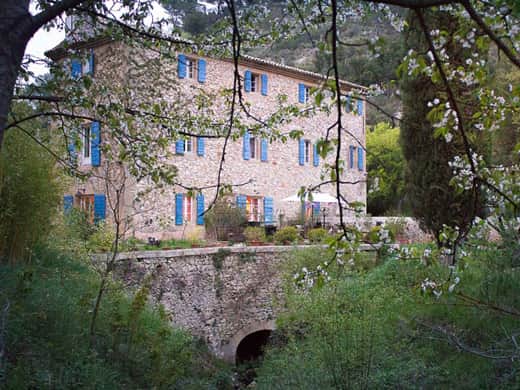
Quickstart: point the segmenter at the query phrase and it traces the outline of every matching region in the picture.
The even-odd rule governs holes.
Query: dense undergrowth
[[[315,286],[304,293],[291,282],[291,273],[303,266],[311,268],[323,258],[307,253],[296,254],[292,269],[288,271],[287,312],[279,320],[279,334],[257,372],[257,384],[260,389],[277,389],[442,388],[517,388],[520,384],[517,338],[520,328],[520,296],[517,291],[520,283],[520,244],[516,242],[498,244],[474,245],[471,254],[454,269],[438,264],[426,265],[422,259],[390,259],[370,270],[331,269],[332,280],[320,286]],[[436,294],[432,294],[425,284],[425,279],[436,284]]]
[[[153,307],[147,303],[147,290],[145,286],[132,297],[114,282],[106,294],[97,323],[95,339],[91,340],[88,327],[92,308],[100,278],[87,264],[70,258],[58,252],[45,249],[35,250],[30,264],[14,266],[0,265],[0,308],[10,304],[3,328],[6,345],[6,355],[0,373],[0,387],[10,389],[36,388],[41,389],[81,388],[102,389],[129,388],[176,388],[180,389],[219,388],[228,388],[230,375],[226,367],[211,356],[204,345],[185,332],[173,328],[161,307]]]

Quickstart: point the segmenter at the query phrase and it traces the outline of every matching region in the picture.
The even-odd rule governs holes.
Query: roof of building
[[[282,64],[272,61],[247,55],[240,55],[239,62],[240,65],[249,65],[254,67],[259,70],[269,71],[310,82],[317,83],[327,80],[327,76],[314,72]],[[107,44],[115,40],[109,37],[97,37],[84,41],[71,44],[69,48],[75,50],[93,48]],[[44,54],[55,61],[63,58],[67,56],[67,49],[64,41]],[[347,89],[358,89],[362,91],[367,91],[367,87],[344,80],[339,80],[341,87]],[[193,44],[193,42],[182,39],[177,39],[178,43],[187,44]],[[222,61],[232,62],[233,58],[221,58]]]

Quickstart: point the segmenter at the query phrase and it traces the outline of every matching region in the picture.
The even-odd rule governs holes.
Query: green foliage
[[[295,270],[289,267],[286,282],[286,311],[278,320],[278,328],[287,342],[285,346],[271,347],[258,371],[257,389],[275,389],[296,388],[300,389],[389,388],[456,388],[463,384],[463,388],[515,388],[520,385],[519,364],[512,356],[516,355],[517,347],[511,337],[519,330],[518,317],[520,302],[517,292],[520,274],[515,271],[518,261],[513,259],[520,249],[518,242],[500,246],[486,245],[482,240],[477,250],[476,241],[467,247],[472,249],[465,264],[453,271],[435,262],[429,266],[419,259],[389,260],[368,272],[347,273],[335,272],[332,281],[304,293],[295,286],[290,273]],[[324,253],[295,251],[293,265],[311,267],[322,260]],[[426,279],[435,283],[439,297],[423,286]]]
[[[29,259],[31,255],[31,248],[37,243],[46,239],[52,227],[60,203],[63,190],[63,178],[59,176],[55,161],[51,155],[20,130],[14,129],[6,133],[0,157],[0,261],[5,260],[12,262],[20,261]]]
[[[216,239],[223,240],[228,240],[230,233],[235,241],[241,236],[247,221],[244,213],[237,207],[224,201],[218,201],[209,212],[206,213],[204,218],[206,230],[208,234],[212,234]]]
[[[382,231],[383,227],[381,226],[375,226],[370,229],[370,230],[366,235],[366,240],[371,243],[375,244],[380,242],[381,240],[381,236],[380,232]],[[389,231],[389,237],[391,242],[395,241],[395,237],[394,233],[390,230]]]
[[[87,245],[88,249],[94,252],[107,252],[113,250],[113,244],[115,240],[115,233],[113,228],[109,225],[105,223],[99,223],[92,226],[93,231],[88,240]]]
[[[212,257],[214,268],[218,271],[222,270],[225,259],[232,253],[228,249],[224,249],[220,248]]]
[[[451,184],[453,170],[449,163],[457,156],[465,155],[464,141],[458,131],[448,143],[442,134],[434,135],[435,129],[430,120],[434,122],[442,120],[432,116],[429,104],[444,94],[444,87],[419,71],[409,72],[406,66],[401,66],[402,84],[403,119],[401,130],[401,143],[406,161],[406,189],[413,215],[418,219],[423,229],[432,233],[440,244],[439,236],[444,226],[458,226],[463,233],[469,228],[474,216],[482,210],[482,197],[479,191],[458,191]],[[406,35],[406,47],[420,53],[426,52],[428,47],[425,41],[423,32],[416,17],[410,12],[409,25]],[[436,12],[430,11],[428,15],[428,23],[454,32],[464,22],[456,17],[440,11]],[[475,97],[468,96],[469,92],[465,86],[458,86],[454,83],[452,87],[457,95],[461,94],[459,104],[466,120],[475,110]],[[463,62],[463,51],[459,48],[460,43],[450,41],[450,57],[454,66]],[[481,152],[485,144],[480,135],[474,134],[471,149]],[[451,123],[441,129],[446,132],[455,124]],[[416,61],[420,63],[426,63],[425,57],[421,56]],[[442,117],[443,113],[440,107],[435,114]]]
[[[323,243],[327,237],[328,233],[326,229],[322,228],[314,228],[310,230],[309,229],[308,236],[309,240],[313,243]]]
[[[389,230],[389,231],[393,236],[395,238],[400,235],[404,234],[404,233],[406,229],[406,222],[403,218],[398,218],[398,219],[387,221],[384,226],[384,228]]]
[[[280,229],[274,234],[274,242],[278,244],[287,244],[292,243],[298,240],[299,236],[299,234],[297,228],[293,226],[288,226]]]
[[[10,308],[6,324],[7,356],[5,376],[0,381],[1,388],[130,388],[207,388],[215,385],[212,376],[224,374],[223,365],[217,362],[186,333],[172,327],[163,307],[151,307],[148,303],[149,286],[145,283],[133,297],[128,297],[119,285],[113,283],[108,290],[98,318],[96,343],[92,350],[89,346],[88,327],[93,301],[97,293],[98,277],[87,265],[72,260],[56,252],[39,249],[35,251],[31,265],[13,267],[0,266],[0,278],[2,285],[0,293],[0,308],[9,300]]]
[[[266,241],[266,238],[265,229],[264,229],[260,227],[255,227],[249,226],[251,227],[246,227],[243,233],[247,241],[258,241],[262,242]]]
[[[386,123],[379,123],[367,132],[366,146],[368,151],[367,156],[368,185],[367,206],[367,211],[371,214],[377,216],[395,214],[399,215],[406,214],[406,195],[404,189],[405,185],[404,178],[405,167],[404,158],[399,141],[399,136],[400,132],[399,128],[393,128]]]

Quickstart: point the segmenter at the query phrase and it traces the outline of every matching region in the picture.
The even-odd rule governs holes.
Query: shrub
[[[323,228],[313,228],[315,229],[311,229],[308,233],[308,236],[309,240],[313,243],[323,243],[328,234],[326,230]]]
[[[286,244],[291,243],[297,240],[299,236],[298,231],[295,226],[288,226],[279,230],[275,233],[274,238],[275,243],[280,244]]]
[[[392,220],[385,223],[384,227],[392,233],[394,237],[400,236],[401,235],[405,233],[407,224],[405,219],[401,218],[397,218],[397,219]]]
[[[96,252],[104,252],[111,251],[115,238],[115,233],[111,226],[105,223],[98,223],[97,225],[93,225],[94,227],[94,231],[90,237],[89,237],[87,245],[90,250]]]
[[[230,232],[232,234],[235,240],[241,236],[247,221],[244,213],[237,207],[224,201],[218,201],[210,211],[205,216],[205,223],[206,231],[218,240],[228,240]]]
[[[263,228],[259,227],[247,227],[244,231],[243,233],[247,241],[256,241],[265,242],[266,238],[265,231]]]

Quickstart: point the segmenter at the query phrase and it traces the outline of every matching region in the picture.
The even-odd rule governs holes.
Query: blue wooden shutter
[[[354,166],[354,152],[355,148],[354,146],[350,146],[349,149],[349,167],[352,169]]]
[[[175,143],[175,150],[176,154],[184,155],[184,140],[177,140]]]
[[[269,197],[264,197],[264,224],[269,225],[273,224],[273,198]]]
[[[268,93],[268,78],[267,74],[262,74],[261,77],[261,84],[262,82],[261,91],[262,95],[266,96]]]
[[[101,142],[100,127],[100,123],[96,121],[91,123],[91,162],[92,166],[100,166],[101,156],[101,151],[100,146]]]
[[[204,83],[206,79],[206,61],[203,59],[199,59],[198,62],[198,82],[200,83]]]
[[[314,144],[313,149],[313,164],[316,168],[319,164],[319,156],[318,151],[317,144]]]
[[[263,138],[261,140],[261,161],[267,161],[268,157],[268,143],[267,139]]]
[[[74,78],[79,78],[82,74],[82,63],[80,59],[74,58],[71,61],[71,76]]]
[[[243,195],[238,195],[236,198],[237,207],[241,210],[245,212],[246,211],[247,197]]]
[[[299,146],[298,150],[299,154],[298,153],[299,159],[299,165],[304,165],[305,160],[304,162],[305,155],[304,157],[305,149],[305,142],[303,139],[299,139]]]
[[[357,162],[358,168],[361,172],[363,169],[363,150],[361,147],[358,147],[358,164]]]
[[[65,195],[63,199],[64,214],[68,214],[71,212],[73,205],[73,196],[71,195]]]
[[[359,99],[357,101],[357,114],[359,115],[363,115],[363,101]]]
[[[95,64],[94,53],[93,49],[91,49],[89,55],[88,62],[89,60],[89,70],[88,74],[92,76],[94,75],[94,68]]]
[[[350,113],[352,111],[351,102],[351,97],[350,95],[346,97],[346,103],[345,108],[347,113]]]
[[[197,225],[204,225],[204,215],[203,215],[205,207],[204,202],[204,195],[200,194],[198,194],[196,199],[197,201],[197,219],[196,221]]]
[[[303,83],[299,83],[298,96],[299,102],[301,103],[305,103],[305,86]]]
[[[178,225],[182,225],[183,223],[183,199],[184,195],[182,194],[176,194],[175,197],[175,224]]]
[[[243,159],[245,160],[249,160],[250,158],[251,153],[250,148],[250,134],[251,133],[247,132],[244,134],[243,141]]]
[[[186,56],[183,54],[179,54],[178,57],[178,77],[182,79],[185,78],[186,78],[187,73],[186,68]]]
[[[247,70],[245,71],[244,84],[244,88],[246,92],[251,92],[251,78],[252,76],[251,71]]]
[[[97,223],[101,221],[105,220],[106,214],[106,198],[105,194],[95,194],[94,197],[94,222]]]
[[[204,156],[205,154],[205,139],[201,137],[197,137],[197,155],[200,156]]]

